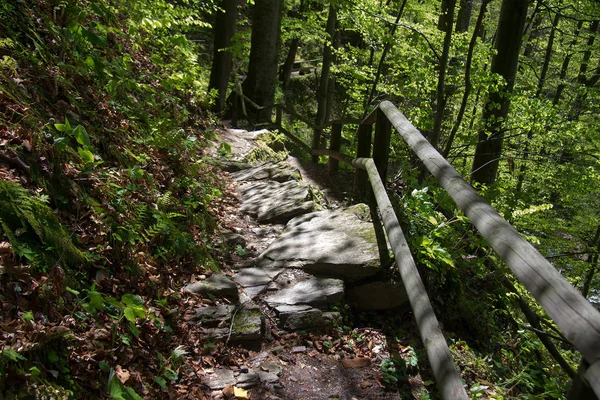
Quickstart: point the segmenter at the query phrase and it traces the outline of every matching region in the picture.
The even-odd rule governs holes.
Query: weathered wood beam
[[[572,286],[560,274],[550,263],[483,199],[431,145],[391,102],[385,101],[380,104],[380,108],[386,115],[399,133],[422,161],[426,167],[453,199],[483,236],[506,263],[515,275],[541,305],[561,330],[566,338],[578,349],[591,366],[586,373],[589,382],[596,394],[600,394],[600,313]]]
[[[462,383],[460,375],[454,363],[450,352],[429,299],[394,210],[390,202],[376,166],[372,159],[364,158],[354,159],[352,164],[356,167],[366,169],[388,238],[409,299],[414,316],[431,365],[438,389],[443,399],[448,400],[469,399]]]

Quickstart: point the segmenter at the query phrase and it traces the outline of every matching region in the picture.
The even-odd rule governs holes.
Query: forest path
[[[208,337],[241,346],[224,346],[229,355],[204,372],[203,381],[212,398],[227,398],[235,388],[247,389],[252,399],[400,399],[400,392],[417,395],[425,390],[420,375],[389,385],[397,376],[381,366],[393,367],[389,357],[408,355],[412,348],[405,344],[417,336],[410,323],[401,314],[380,312],[375,317],[381,325],[357,324],[349,306],[344,304],[344,298],[360,301],[374,293],[398,288],[357,284],[348,294],[348,283],[379,273],[378,254],[367,206],[344,207],[349,183],[353,182],[350,174],[329,178],[321,167],[291,156],[283,162],[246,165],[240,161],[257,147],[256,139],[265,131],[253,132],[229,129],[219,133],[219,140],[228,143],[231,153],[220,167],[229,171],[240,203],[227,217],[221,239],[226,267],[223,274],[216,274],[189,285],[186,290],[212,299],[209,304],[187,313],[187,320],[204,331]],[[387,294],[384,301],[396,306],[405,300]],[[391,326],[399,328],[390,336]],[[217,142],[213,155],[219,155]],[[386,318],[397,319],[391,325]]]

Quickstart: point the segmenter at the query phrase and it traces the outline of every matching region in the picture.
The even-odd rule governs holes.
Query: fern
[[[33,197],[20,185],[12,182],[0,181],[0,227],[2,232],[9,240],[16,254],[43,268],[51,267],[58,263],[64,266],[80,264],[85,261],[85,255],[75,247],[65,229],[49,207]]]

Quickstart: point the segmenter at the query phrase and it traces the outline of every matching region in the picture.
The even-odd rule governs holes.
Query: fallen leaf
[[[115,373],[121,382],[124,384],[128,381],[130,377],[130,373],[125,369],[125,370],[119,365],[117,365],[115,369]]]
[[[241,388],[234,386],[233,389],[234,394],[235,398],[242,399],[248,399],[248,391],[242,388]]]
[[[364,389],[370,387],[374,385],[372,382],[368,381],[363,381],[360,385],[360,387]]]

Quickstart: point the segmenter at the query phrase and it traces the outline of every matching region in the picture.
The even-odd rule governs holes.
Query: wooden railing
[[[340,153],[340,141],[343,124],[356,122],[335,121],[317,127],[305,118],[299,118],[313,129],[313,142],[311,147],[282,127],[282,112],[288,112],[294,119],[299,116],[283,104],[276,104],[265,108],[276,108],[276,123],[269,124],[283,133],[301,148],[316,159],[320,156],[329,156],[329,172],[337,171],[339,161],[356,168],[354,185],[355,191],[361,191],[370,182],[381,216],[392,249],[432,368],[437,385],[443,399],[466,399],[467,395],[444,338],[407,243],[386,192],[384,184],[386,177],[392,125],[438,182],[447,192],[491,246],[505,262],[517,278],[551,317],[569,342],[583,355],[583,361],[568,400],[590,399],[593,394],[585,387],[591,387],[596,397],[600,399],[600,314],[552,265],[479,195],[437,151],[391,102],[385,100],[363,120],[359,122],[356,158]],[[329,150],[320,147],[322,129],[331,125],[331,133]],[[372,128],[375,124],[375,131],[372,159],[370,157]]]

